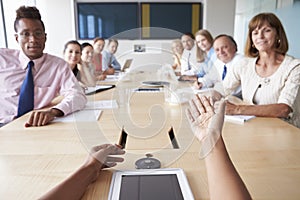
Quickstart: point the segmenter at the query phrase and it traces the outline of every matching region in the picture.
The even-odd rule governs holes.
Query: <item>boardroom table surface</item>
[[[122,128],[128,133],[126,148],[125,161],[114,168],[103,170],[96,182],[90,185],[82,199],[107,199],[109,192],[112,173],[116,170],[135,170],[135,160],[143,158],[149,153],[161,161],[162,168],[182,168],[186,175],[193,194],[196,200],[209,199],[207,178],[204,160],[199,158],[199,152],[201,145],[194,137],[184,112],[189,103],[173,104],[165,102],[163,91],[153,92],[133,92],[133,88],[141,87],[140,80],[136,76],[132,82],[132,78],[118,83],[116,88],[88,96],[89,101],[116,99],[119,105],[117,109],[105,109],[98,121],[90,122],[75,121],[71,122],[57,122],[41,127],[23,127],[29,114],[13,121],[0,129],[0,199],[36,199],[63,180],[78,168],[85,160],[91,147],[98,144],[109,143],[118,143]],[[284,199],[295,200],[300,198],[300,130],[277,118],[262,118],[258,117],[248,121],[241,125],[228,122],[224,123],[223,135],[230,157],[250,192],[253,199],[265,199],[280,200]],[[172,127],[180,148],[174,149],[169,138],[168,130]]]

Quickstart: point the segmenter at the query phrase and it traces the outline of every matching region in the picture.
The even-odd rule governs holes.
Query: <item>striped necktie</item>
[[[224,66],[222,75],[222,79],[223,81],[225,77],[227,72],[227,68],[225,64]]]
[[[33,110],[34,106],[34,85],[32,71],[32,67],[34,66],[34,62],[32,61],[31,60],[28,64],[27,69],[27,73],[20,90],[20,94],[18,108],[18,114],[17,116],[19,117],[32,110]]]

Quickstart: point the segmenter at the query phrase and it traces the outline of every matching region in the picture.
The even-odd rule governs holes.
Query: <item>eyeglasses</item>
[[[27,39],[31,36],[36,37],[34,38],[40,39],[42,38],[47,34],[43,31],[39,31],[29,32],[25,31],[25,32],[18,33],[19,36],[24,39]]]

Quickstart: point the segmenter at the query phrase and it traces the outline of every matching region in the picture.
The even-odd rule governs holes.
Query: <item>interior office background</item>
[[[214,37],[223,33],[233,35],[238,44],[239,53],[243,53],[244,46],[247,34],[247,26],[250,19],[259,12],[274,12],[281,20],[285,28],[290,45],[289,54],[300,59],[300,44],[299,40],[300,30],[299,22],[300,16],[300,0],[254,0],[250,1],[246,0],[191,0],[187,1],[171,0],[165,0],[162,2],[181,2],[202,3],[202,16],[203,18],[202,25],[204,29],[208,29]],[[22,5],[36,6],[40,11],[46,27],[47,37],[45,52],[62,57],[63,46],[69,40],[76,39],[76,14],[75,10],[77,2],[121,2],[118,0],[50,0],[1,0],[0,19],[0,48],[20,48],[15,40],[13,24],[15,17],[15,12],[18,7]],[[157,63],[161,64],[166,63],[172,63],[172,58],[170,53],[171,45],[171,40],[125,40],[123,39],[119,41],[119,48],[116,56],[119,57],[121,62],[129,57],[134,58],[134,65],[143,65],[143,63]],[[147,48],[152,50],[141,53],[134,52],[133,49],[136,44],[144,44]],[[128,0],[125,2],[161,2],[163,1],[148,0],[136,1],[138,0]]]

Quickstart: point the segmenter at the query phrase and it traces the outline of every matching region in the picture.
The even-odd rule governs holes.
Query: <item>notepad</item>
[[[225,115],[225,121],[239,124],[243,124],[247,121],[253,118],[255,118],[255,116],[243,115]]]
[[[97,109],[99,110],[83,110],[72,113],[66,116],[54,118],[53,122],[89,122],[96,121],[100,118],[102,111],[102,110]]]
[[[91,101],[87,102],[87,103],[84,109],[87,110],[104,109],[111,109],[118,108],[118,104],[117,104],[116,100],[102,100],[98,101]]]

